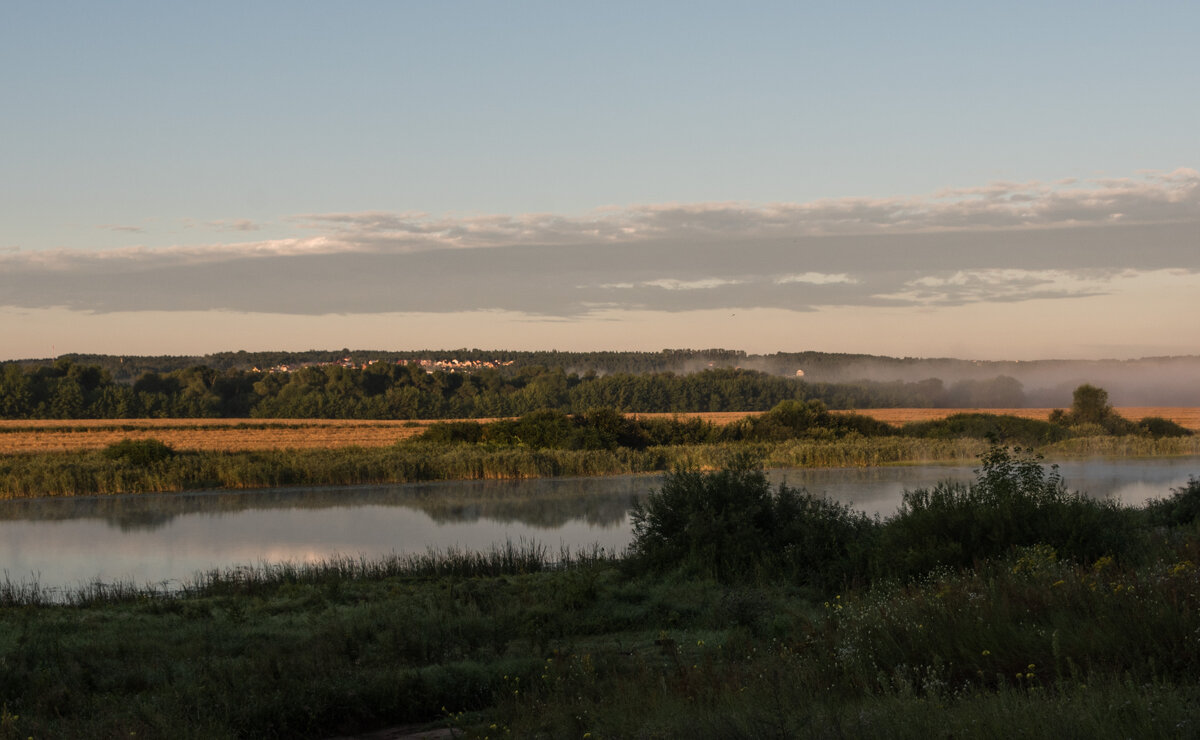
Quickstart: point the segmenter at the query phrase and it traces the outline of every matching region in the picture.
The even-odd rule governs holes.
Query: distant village
[[[429,374],[439,371],[454,373],[467,373],[487,369],[496,369],[513,365],[514,361],[489,360],[427,359],[399,359],[395,364],[401,366],[415,365],[422,368]],[[281,364],[266,368],[253,367],[251,371],[271,373],[289,373],[312,367],[331,367],[335,366],[351,369],[363,369],[385,361],[374,359],[359,363],[354,362],[351,357],[345,357],[338,361],[326,362],[306,362],[290,364]]]

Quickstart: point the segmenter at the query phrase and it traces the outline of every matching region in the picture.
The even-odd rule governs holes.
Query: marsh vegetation
[[[1184,427],[1159,417],[1129,422],[1108,406],[1106,397],[1085,393],[1080,402],[1048,421],[982,413],[962,414],[896,427],[863,414],[829,411],[821,401],[783,401],[768,411],[719,424],[695,417],[633,416],[600,406],[575,415],[544,408],[510,420],[437,422],[421,428],[419,434],[389,446],[222,451],[178,449],[154,437],[125,438],[98,450],[0,455],[0,497],[96,495],[223,488],[233,489],[452,480],[607,475],[666,471],[681,465],[712,470],[745,455],[768,467],[843,467],[932,462],[970,462],[995,441],[1032,446],[1055,456],[1088,455],[1200,455],[1200,438]]]
[[[630,552],[555,553],[528,542],[483,553],[445,552],[379,561],[337,560],[308,566],[274,565],[207,573],[176,594],[96,586],[79,590],[69,604],[48,604],[35,586],[0,587],[0,694],[3,737],[321,737],[409,723],[453,727],[470,737],[782,737],[839,735],[989,737],[1019,734],[1108,737],[1188,736],[1196,723],[1200,563],[1200,481],[1194,480],[1157,503],[1135,508],[1084,499],[1065,489],[1055,472],[1021,449],[992,447],[973,482],[910,491],[895,517],[872,519],[770,482],[751,464],[710,473],[682,470],[670,475],[639,512]]]

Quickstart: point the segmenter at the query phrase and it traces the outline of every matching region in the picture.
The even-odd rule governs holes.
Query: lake
[[[96,581],[169,586],[190,580],[197,572],[263,562],[310,562],[341,556],[376,558],[395,553],[422,553],[432,548],[489,549],[495,542],[537,540],[552,549],[598,546],[619,551],[631,541],[630,504],[661,483],[661,476],[620,476],[603,478],[545,479],[518,481],[468,481],[378,486],[278,489],[27,500],[0,502],[0,571],[13,582],[35,581],[47,588],[68,588]],[[794,469],[770,471],[771,479],[846,503],[866,512],[886,516],[894,512],[904,490],[931,486],[941,480],[974,480],[973,467],[913,466],[845,469]],[[1164,496],[1200,473],[1200,458],[1066,462],[1059,465],[1070,489],[1133,504]]]

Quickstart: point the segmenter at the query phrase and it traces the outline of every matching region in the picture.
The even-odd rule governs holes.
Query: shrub
[[[1085,563],[1104,555],[1123,556],[1133,551],[1138,543],[1136,515],[1112,502],[1096,500],[1067,491],[1055,465],[1048,472],[1030,450],[993,446],[981,459],[982,465],[973,484],[939,483],[934,488],[905,491],[899,512],[885,523],[876,556],[879,572],[910,576],[920,574],[938,566],[967,567],[981,560],[1004,555],[1017,546],[1049,545],[1065,557]]]
[[[723,437],[728,440],[763,441],[779,441],[795,439],[812,439],[833,440],[856,434],[867,436],[887,436],[896,434],[896,430],[888,424],[864,415],[852,414],[832,414],[820,400],[801,401],[787,400],[781,402],[769,411],[759,416],[745,418],[725,427]]]
[[[1155,438],[1170,437],[1177,437],[1192,436],[1192,431],[1175,422],[1159,417],[1143,417],[1137,424],[1138,432]]]
[[[1200,519],[1200,478],[1189,478],[1188,484],[1181,488],[1171,490],[1171,496],[1166,499],[1146,501],[1145,512],[1148,522],[1154,526],[1177,526],[1193,524]]]
[[[456,422],[447,422],[430,425],[419,437],[420,440],[438,444],[472,444],[480,442],[483,436],[483,425],[478,422],[470,421],[460,421]]]
[[[102,450],[102,454],[109,459],[119,461],[136,466],[146,466],[170,458],[175,454],[173,448],[159,440],[152,438],[137,440],[127,438],[115,443],[111,444]]]
[[[1048,444],[1066,439],[1071,434],[1063,426],[1044,421],[1005,415],[981,413],[960,413],[938,420],[905,424],[902,431],[907,436],[938,439],[957,439],[965,437],[991,440],[1002,443],[1026,445]]]
[[[661,489],[651,492],[644,503],[636,504],[632,513],[634,538],[631,548],[635,563],[648,570],[663,570],[678,567],[727,582],[762,577],[788,577],[818,587],[832,587],[861,572],[875,527],[875,522],[843,505],[783,485],[774,493],[764,472],[741,456],[725,469],[712,473],[678,469],[668,474]]]

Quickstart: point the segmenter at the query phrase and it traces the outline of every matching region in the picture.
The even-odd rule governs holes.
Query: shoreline
[[[183,451],[143,466],[109,459],[97,451],[0,454],[0,500],[60,497],[213,491],[238,491],[306,486],[353,486],[465,480],[506,480],[648,474],[665,472],[680,466],[709,471],[724,466],[734,454],[748,453],[764,468],[846,468],[902,465],[975,463],[990,445],[982,439],[937,440],[899,437],[874,437],[830,442],[797,440],[770,443],[752,442],[607,450],[565,450],[477,445],[439,445],[403,443],[385,447],[326,448],[235,452]],[[1131,437],[1079,437],[1034,449],[1049,459],[1122,458],[1167,458],[1200,456],[1200,436],[1156,439]]]

